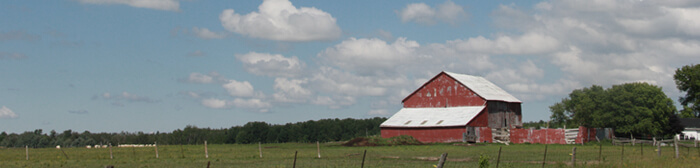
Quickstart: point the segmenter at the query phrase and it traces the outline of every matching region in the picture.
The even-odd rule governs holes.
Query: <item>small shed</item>
[[[700,118],[680,118],[680,123],[686,128],[682,131],[682,135],[677,135],[679,139],[693,139],[697,140],[700,136]]]
[[[482,77],[448,72],[443,71],[428,81],[403,100],[403,108],[386,121],[380,125],[382,137],[386,138],[403,135],[410,135],[422,142],[457,142],[461,141],[484,142],[493,142],[492,130],[504,130],[522,127],[521,101],[494,84]]]

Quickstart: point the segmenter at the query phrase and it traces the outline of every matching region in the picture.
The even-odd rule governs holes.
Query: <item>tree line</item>
[[[524,126],[539,127],[547,126],[552,128],[563,127],[574,128],[580,126],[592,128],[613,128],[616,135],[654,137],[668,137],[680,133],[685,128],[680,123],[679,118],[695,118],[700,117],[700,65],[687,65],[675,71],[674,80],[679,90],[687,94],[679,98],[679,102],[683,106],[682,110],[676,110],[672,99],[668,98],[660,87],[647,83],[638,82],[615,85],[606,89],[598,85],[574,90],[565,98],[549,107],[551,112],[550,121],[545,123],[544,121],[524,123]]]
[[[178,129],[168,133],[149,133],[139,132],[131,133],[127,132],[113,133],[93,133],[86,131],[81,133],[68,130],[59,133],[53,130],[47,133],[39,129],[18,134],[14,133],[8,134],[4,132],[0,133],[0,146],[7,147],[22,147],[27,146],[36,148],[61,146],[62,147],[83,147],[88,145],[149,144],[155,143],[172,145],[177,144],[203,144],[205,140],[210,144],[237,144],[258,143],[313,142],[345,141],[357,137],[377,135],[381,133],[379,125],[388,118],[379,117],[364,119],[324,119],[316,121],[311,120],[302,122],[282,124],[271,124],[259,121],[248,123],[242,126],[235,126],[228,128],[213,129],[209,128],[199,128],[190,124],[183,129]]]

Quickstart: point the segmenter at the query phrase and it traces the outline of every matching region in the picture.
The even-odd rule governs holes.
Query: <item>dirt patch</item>
[[[356,146],[376,146],[378,145],[369,142],[369,139],[363,137],[359,137],[351,140],[347,142],[342,144],[344,146],[349,146],[347,147]]]
[[[411,159],[417,160],[428,161],[438,161],[439,159],[439,157],[412,157]],[[454,162],[467,162],[472,161],[472,158],[449,158],[448,156],[447,161]],[[400,159],[400,157],[398,156],[382,156],[379,158],[392,159]]]

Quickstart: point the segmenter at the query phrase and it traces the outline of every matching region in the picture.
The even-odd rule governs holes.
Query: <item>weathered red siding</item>
[[[513,143],[530,143],[551,144],[566,144],[565,135],[565,129],[510,129],[510,141]]]
[[[597,132],[595,128],[588,128],[581,126],[579,128],[579,132],[575,141],[577,144],[588,142],[596,139],[596,134]]]
[[[552,144],[554,143],[559,144],[566,144],[565,129],[558,128],[556,129],[510,129],[510,139],[512,143],[529,143]],[[596,133],[596,129],[584,127],[580,126],[578,134],[574,142],[578,144],[588,142],[595,139]]]
[[[488,125],[489,117],[487,109],[485,109],[477,115],[471,122],[469,122],[467,126],[476,127],[487,127]]]
[[[480,106],[484,105],[486,101],[471,90],[458,82],[444,73],[441,73],[416,91],[411,95],[405,99],[403,103],[405,108],[435,107],[447,107],[470,106]]]
[[[463,139],[463,133],[467,131],[465,127],[445,127],[423,128],[388,128],[384,127],[386,128],[381,128],[381,134],[382,138],[388,138],[403,135],[409,135],[415,138],[419,141],[426,143],[441,142],[461,142]]]

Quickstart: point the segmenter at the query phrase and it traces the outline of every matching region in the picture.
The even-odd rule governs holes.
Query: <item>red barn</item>
[[[402,102],[403,108],[386,121],[380,125],[382,138],[387,138],[402,135],[410,135],[422,142],[462,142],[466,141],[477,142],[493,142],[492,129],[507,129],[522,127],[521,101],[509,94],[499,87],[482,77],[446,72],[441,72],[405,98]]]

